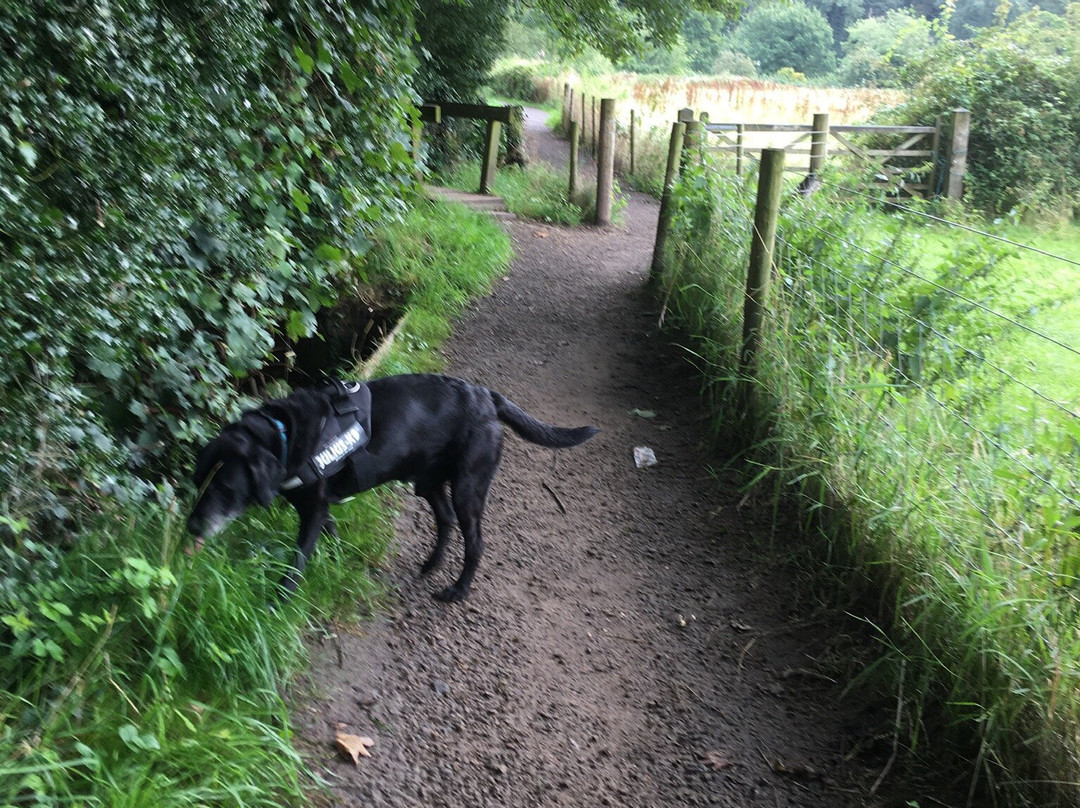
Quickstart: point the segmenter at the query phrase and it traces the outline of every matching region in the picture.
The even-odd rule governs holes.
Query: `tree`
[[[828,22],[833,33],[834,47],[838,50],[845,37],[849,27],[864,16],[864,7],[863,0],[806,0],[808,6],[821,12]]]
[[[571,0],[536,0],[536,5],[549,19],[557,31],[569,42],[594,47],[613,61],[617,62],[633,54],[642,52],[644,46],[664,47],[675,45],[685,20],[693,10],[719,13],[730,19],[734,19],[742,8],[742,0]]]
[[[819,76],[829,73],[835,66],[832,29],[821,12],[810,8],[798,0],[791,2],[778,2],[762,5],[750,12],[737,27],[732,40],[737,49],[747,54],[756,62],[761,73],[770,75],[783,67],[789,67],[808,76]]]
[[[873,17],[860,20],[849,28],[839,72],[845,82],[854,85],[882,87],[896,87],[902,84],[906,68],[926,53],[932,43],[931,22],[904,10],[891,10],[882,17]]]
[[[711,72],[722,51],[727,48],[725,29],[731,22],[723,15],[713,12],[692,11],[683,22],[682,36],[686,46],[690,70],[699,73]]]

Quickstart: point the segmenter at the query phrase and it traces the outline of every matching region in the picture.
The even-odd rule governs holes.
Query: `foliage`
[[[771,74],[784,67],[789,67],[808,76],[820,76],[832,71],[835,65],[831,28],[821,12],[811,8],[799,0],[789,3],[769,3],[757,7],[742,19],[731,38],[733,46],[753,59],[761,73]]]
[[[890,10],[884,17],[862,19],[849,28],[847,41],[843,45],[844,56],[840,63],[838,73],[846,84],[855,86],[898,87],[904,84],[905,72],[911,64],[922,58],[932,45],[931,23],[904,10]]]
[[[488,87],[494,95],[509,99],[539,104],[548,104],[554,101],[557,82],[550,64],[542,61],[527,61],[516,60],[497,63],[488,76]]]
[[[680,38],[670,45],[663,47],[652,47],[642,54],[630,58],[620,63],[618,69],[641,74],[656,74],[673,76],[684,75],[690,71],[690,60],[685,42]]]
[[[1015,210],[1026,215],[1076,214],[1080,171],[1080,33],[1080,3],[1072,3],[1065,18],[1036,11],[1005,26],[985,30],[969,41],[943,40],[920,66],[922,78],[913,91],[911,101],[895,109],[889,119],[930,123],[943,110],[960,107],[972,110],[966,195],[975,206],[995,214]]]
[[[821,12],[827,21],[833,33],[834,51],[843,42],[851,26],[861,19],[865,18],[864,0],[805,0],[808,6]]]
[[[682,29],[682,40],[685,44],[690,70],[695,73],[706,74],[713,71],[714,65],[725,45],[726,30],[731,21],[721,14],[693,11],[684,21]]]
[[[711,67],[711,72],[717,75],[724,76],[742,77],[753,78],[757,76],[757,68],[753,60],[745,54],[730,50],[722,50],[717,53],[716,58]]]
[[[592,46],[614,62],[643,51],[645,45],[669,47],[677,41],[684,20],[692,10],[719,13],[730,19],[734,18],[742,7],[740,0],[630,0],[578,0],[570,4],[563,0],[538,0],[536,7],[543,11],[555,29],[567,43],[580,47]]]
[[[382,595],[369,572],[390,551],[393,497],[368,492],[336,508],[337,535],[322,537],[297,594],[289,602],[268,607],[296,536],[296,517],[287,506],[255,510],[222,531],[204,551],[189,557],[176,510],[121,507],[114,501],[103,501],[100,514],[89,518],[81,542],[67,553],[34,563],[35,545],[27,540],[17,564],[0,566],[0,804],[277,806],[308,803],[306,767],[293,747],[289,712],[281,697],[305,660],[303,633],[322,639],[324,621],[353,619]],[[448,332],[448,318],[507,268],[510,241],[491,220],[460,208],[425,203],[371,234],[373,245],[365,260],[365,276],[404,306],[407,322],[375,373],[410,372],[436,369],[435,345]]]
[[[1080,714],[1080,651],[1075,636],[1080,515],[1075,498],[1080,472],[1077,416],[1039,396],[1048,367],[1031,367],[1030,335],[1018,327],[1055,296],[1035,287],[1023,262],[1011,262],[1001,243],[936,232],[920,222],[917,209],[886,216],[861,197],[840,193],[856,179],[831,175],[813,197],[783,194],[774,277],[754,388],[761,408],[751,415],[739,407],[739,361],[746,264],[752,226],[753,182],[693,167],[679,181],[676,215],[660,288],[668,318],[694,338],[689,349],[704,375],[719,434],[741,451],[754,482],[768,481],[788,497],[848,586],[880,605],[896,683],[907,680],[895,735],[940,762],[950,749],[972,761],[973,795],[977,784],[992,788],[1001,804],[1074,804],[1080,759],[1076,743]]]
[[[425,101],[446,101],[477,102],[491,66],[502,48],[507,5],[503,0],[474,0],[465,4],[454,0],[418,0],[416,20],[417,35],[416,50],[420,65],[416,78],[415,89]]]
[[[588,214],[595,209],[595,189],[586,189],[573,200],[568,199],[568,179],[542,164],[534,163],[523,168],[519,167],[507,168],[496,173],[493,192],[503,198],[509,211],[522,217],[555,224],[574,226],[580,224]],[[480,169],[478,162],[468,161],[460,164],[440,178],[447,186],[467,191],[474,191],[478,184]]]
[[[279,340],[311,334],[319,308],[332,301],[352,258],[363,254],[373,223],[399,215],[413,181],[407,146],[412,59],[402,45],[412,27],[409,5],[278,1],[263,7],[233,0],[208,0],[180,5],[149,0],[122,0],[108,5],[60,7],[46,1],[4,5],[0,18],[0,291],[6,315],[0,325],[0,444],[0,494],[7,516],[58,525],[108,496],[142,496],[147,478],[185,467],[173,449],[204,437],[209,419],[235,413],[241,402],[233,383],[258,369]]]
[[[982,29],[993,27],[1012,21],[1036,9],[1055,14],[1063,14],[1069,0],[1039,0],[1035,3],[1030,0],[1015,0],[1005,3],[994,0],[967,0],[955,4],[955,11],[950,15],[949,30],[959,38],[970,38]]]

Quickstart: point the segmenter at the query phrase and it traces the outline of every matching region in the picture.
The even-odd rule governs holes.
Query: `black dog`
[[[391,480],[412,482],[416,493],[431,504],[437,527],[436,543],[420,572],[427,575],[440,565],[456,516],[465,541],[464,569],[456,582],[434,596],[442,601],[460,601],[467,596],[483,550],[481,523],[486,497],[499,461],[503,434],[500,421],[528,441],[553,449],[581,445],[598,431],[593,427],[559,428],[540,422],[498,393],[456,378],[434,375],[402,375],[374,380],[365,385],[370,393],[370,421],[361,417],[360,434],[369,423],[370,442],[349,456],[350,462],[342,469],[310,482],[301,482],[302,470],[318,450],[326,418],[334,416],[334,386],[301,390],[246,413],[199,451],[193,480],[202,490],[186,525],[200,539],[214,534],[254,503],[267,507],[280,492],[297,510],[300,520],[295,566],[281,581],[284,596],[294,591],[321,530],[334,531],[329,504]]]

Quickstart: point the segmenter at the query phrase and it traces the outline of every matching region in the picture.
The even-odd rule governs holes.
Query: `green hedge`
[[[334,300],[338,281],[367,247],[372,224],[400,215],[414,182],[407,145],[410,116],[414,114],[411,4],[400,0],[366,1],[117,0],[109,3],[5,3],[0,10],[0,301],[0,530],[55,529],[105,495],[143,497],[153,485],[168,487],[168,472],[183,477],[183,464],[164,464],[172,449],[203,437],[209,418],[233,415],[241,405],[237,382],[258,369],[281,341],[313,333],[316,310]]]

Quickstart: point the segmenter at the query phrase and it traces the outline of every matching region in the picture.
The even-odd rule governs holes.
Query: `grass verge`
[[[191,556],[184,552],[183,502],[162,490],[163,507],[129,507],[107,501],[74,546],[60,557],[37,557],[35,541],[16,524],[5,525],[15,538],[3,549],[5,561],[18,561],[18,577],[4,575],[0,596],[0,805],[217,806],[308,805],[310,788],[317,787],[291,743],[290,717],[282,694],[307,661],[302,636],[326,621],[355,619],[376,605],[382,592],[370,574],[392,549],[392,497],[370,491],[335,509],[340,536],[323,537],[296,597],[273,608],[275,588],[295,540],[295,516],[286,508],[256,509],[226,529],[205,551]],[[451,318],[507,268],[509,240],[491,220],[457,206],[424,204],[381,233],[362,270],[365,282],[400,298],[408,314],[407,326],[375,371],[380,374],[438,369],[437,345],[450,333]]]
[[[879,609],[886,660],[875,668],[892,694],[905,693],[894,732],[914,751],[969,766],[972,793],[1001,805],[1072,805],[1080,801],[1080,642],[1076,637],[1080,584],[1080,433],[1076,352],[1065,351],[1069,371],[1049,367],[1029,342],[1063,311],[1016,289],[1019,277],[1037,264],[992,241],[940,234],[871,208],[864,201],[822,191],[809,199],[785,194],[779,227],[776,273],[755,387],[761,407],[751,420],[739,410],[739,357],[754,183],[691,168],[680,186],[675,224],[660,286],[668,317],[694,338],[689,348],[707,378],[718,434],[740,448],[753,482],[772,484],[777,500],[795,502],[807,532],[847,586]],[[1070,274],[1041,267],[1038,278]]]

